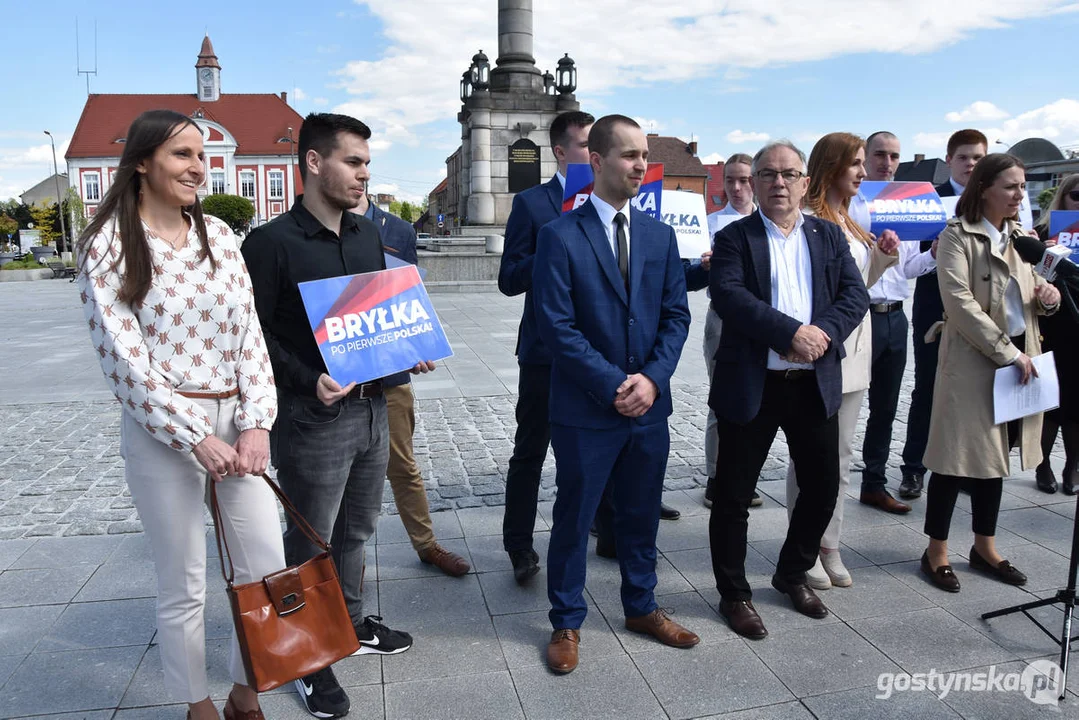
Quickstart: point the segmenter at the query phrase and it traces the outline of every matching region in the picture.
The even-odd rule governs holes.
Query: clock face
[[[211,80],[213,76],[213,71],[209,68],[204,68],[201,72],[201,78],[207,82]]]

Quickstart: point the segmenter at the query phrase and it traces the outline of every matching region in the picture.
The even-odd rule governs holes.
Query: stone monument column
[[[495,217],[491,178],[491,101],[489,92],[481,91],[476,93],[469,99],[471,135],[471,169],[467,213],[468,223],[474,225],[489,225],[494,223]]]
[[[533,53],[533,0],[498,0],[498,55],[495,68],[491,71],[491,89],[495,91],[512,89],[531,90],[543,93],[543,82],[541,72],[536,68]]]

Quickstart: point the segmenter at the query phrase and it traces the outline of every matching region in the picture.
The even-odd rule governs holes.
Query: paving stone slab
[[[37,651],[42,652],[128,646],[147,646],[156,632],[156,602],[152,598],[69,604],[38,646]]]
[[[16,656],[20,658],[34,651],[41,639],[47,635],[65,609],[65,605],[42,605],[0,609],[0,656]],[[1,666],[15,661],[11,658],[0,660]]]
[[[126,647],[52,653],[34,653],[23,662],[0,690],[0,707],[7,716],[72,712],[108,709],[117,707],[145,652],[146,647]]]
[[[512,680],[508,671],[458,677],[423,680],[401,683],[388,683],[385,687],[385,715],[387,720],[512,720],[525,717]],[[477,703],[476,698],[482,698],[482,702]]]
[[[832,720],[863,720],[870,717],[876,720],[908,720],[914,718],[921,720],[952,720],[961,717],[931,692],[894,692],[888,696],[876,685],[835,693],[808,697],[803,702],[817,717]]]
[[[567,718],[588,718],[596,720],[666,720],[667,716],[639,670],[627,656],[595,659],[579,665],[575,671],[567,675],[557,676],[544,667],[527,667],[510,670],[526,716],[530,720],[563,720]]]
[[[120,564],[104,564],[98,567],[75,598],[76,602],[156,597],[157,585],[156,572],[153,563],[139,562]]]
[[[439,576],[443,575],[442,571],[436,566],[422,562],[410,543],[396,543],[377,545],[377,564],[379,581]],[[471,564],[471,560],[468,549],[463,538],[440,541],[441,546],[447,550],[458,554]],[[375,562],[369,557],[368,563]]]
[[[379,518],[376,539],[378,544],[409,543],[409,538],[399,515],[384,515]],[[432,513],[432,525],[436,539],[440,542],[462,538],[463,534],[460,523],[455,513]]]
[[[0,607],[14,607],[43,605],[69,602],[81,589],[95,570],[94,566],[82,565],[69,568],[51,569],[7,570],[0,574]]]
[[[503,654],[510,669],[532,666],[546,666],[546,647],[551,637],[552,629],[547,610],[496,616],[493,620]],[[605,617],[594,604],[589,604],[588,612],[581,628],[580,656],[591,661],[599,658],[625,655],[625,651]]]
[[[697,720],[813,720],[814,716],[799,701],[765,706],[736,712],[700,718]]]
[[[24,553],[39,540],[31,539],[11,539],[0,541],[0,571],[7,570]]]
[[[473,536],[466,539],[466,543],[473,562],[473,568],[477,573],[496,572],[513,568],[508,555],[504,549],[502,535],[485,535],[483,536]],[[538,531],[533,534],[533,548],[539,557],[539,564],[542,569],[546,566],[550,535],[549,531]],[[530,584],[536,584],[535,578]]]

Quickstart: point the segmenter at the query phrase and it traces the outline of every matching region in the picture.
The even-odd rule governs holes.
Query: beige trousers
[[[398,513],[415,550],[420,553],[436,543],[423,479],[414,458],[413,441],[415,426],[414,398],[411,382],[401,385],[383,388],[386,401],[389,431],[389,456],[387,472]]]
[[[206,673],[204,619],[207,563],[207,531],[203,509],[208,506],[208,475],[192,454],[175,450],[151,436],[145,428],[124,411],[121,426],[121,454],[125,460],[125,478],[152,549],[158,583],[157,628],[166,689],[175,700],[192,704],[209,696]],[[235,584],[249,583],[285,567],[281,527],[275,495],[259,476],[227,477],[217,488],[225,535],[235,564]],[[220,439],[231,444],[240,435],[233,421],[238,398],[221,400],[195,400],[208,414]],[[233,633],[229,664],[230,677],[236,684],[248,684],[236,639]],[[221,572],[215,559],[212,573]]]
[[[853,450],[852,445],[861,406],[866,390],[863,389],[843,394],[840,408],[838,412],[839,438],[839,466],[840,474],[838,495],[832,517],[820,543],[821,548],[838,549],[843,519],[843,512],[847,489],[850,483],[850,471]],[[787,510],[789,519],[799,492],[793,462],[788,465],[786,481],[787,491]]]

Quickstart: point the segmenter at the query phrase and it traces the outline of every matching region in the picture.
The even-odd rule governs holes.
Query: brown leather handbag
[[[285,510],[299,529],[323,552],[299,566],[291,567],[266,576],[260,581],[234,586],[234,567],[221,526],[221,514],[217,498],[215,483],[211,480],[211,508],[222,569],[227,586],[235,627],[249,686],[259,692],[264,692],[320,670],[355,652],[359,645],[345,602],[330,548],[299,513],[277,485],[267,475],[262,476],[277,496]]]

